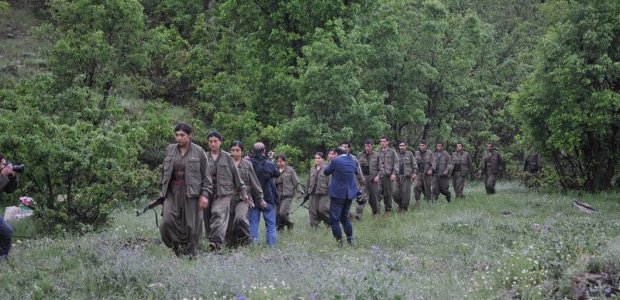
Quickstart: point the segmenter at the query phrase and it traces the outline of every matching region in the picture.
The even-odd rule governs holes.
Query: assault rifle
[[[302,206],[308,209],[310,208],[306,206],[305,207],[305,203],[309,200],[310,196],[309,193],[306,192],[304,195],[303,200],[300,205],[295,208],[291,213],[291,216],[299,207],[303,207]]]
[[[139,216],[143,214],[149,210],[154,208],[160,205],[162,205],[165,199],[164,197],[158,197],[158,198],[148,203],[142,210],[143,211],[136,210],[136,216]]]

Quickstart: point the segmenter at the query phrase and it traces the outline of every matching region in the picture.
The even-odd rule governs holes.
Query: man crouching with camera
[[[0,154],[0,201],[3,193],[12,193],[17,187],[17,171],[20,171],[22,166],[18,166],[17,170],[15,170],[13,165],[7,162],[5,158]],[[0,216],[0,261],[8,259],[8,254],[10,250],[12,241],[13,231],[10,225]]]

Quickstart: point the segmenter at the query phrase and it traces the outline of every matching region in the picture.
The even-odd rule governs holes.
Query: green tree
[[[87,87],[66,89],[63,93],[53,94],[57,83],[49,76],[41,76],[21,83],[13,90],[0,90],[0,112],[4,116],[0,121],[3,132],[0,142],[0,148],[7,149],[11,158],[26,163],[28,170],[23,176],[23,189],[38,200],[39,206],[36,211],[44,225],[43,229],[59,232],[66,231],[87,231],[106,224],[109,214],[124,200],[134,199],[144,192],[148,184],[155,182],[154,174],[136,160],[147,135],[141,127],[137,127],[122,118],[123,111],[116,109],[105,112],[110,121],[104,126],[92,124],[91,119],[99,119],[98,115],[102,113],[98,108],[103,95],[91,92]]]
[[[112,89],[124,78],[132,78],[144,70],[147,64],[147,54],[143,46],[145,27],[141,4],[136,0],[80,0],[76,1],[58,0],[49,1],[50,12],[54,27],[54,35],[57,40],[49,51],[49,68],[57,78],[57,84],[59,89],[71,86],[77,82],[102,94],[106,101]]]
[[[611,180],[620,161],[620,124],[618,117],[620,110],[620,3],[612,0],[588,2],[562,1],[552,1],[545,6],[543,13],[550,24],[537,50],[538,62],[535,70],[521,88],[514,102],[514,114],[521,122],[527,135],[531,137],[538,149],[551,157],[564,188],[583,187],[591,191],[609,189],[612,185]]]

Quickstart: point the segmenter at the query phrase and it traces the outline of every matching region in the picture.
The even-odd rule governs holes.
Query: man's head
[[[486,147],[487,151],[492,152],[494,149],[494,144],[491,142],[487,142]]]
[[[264,155],[265,153],[265,145],[261,142],[257,142],[253,145],[252,149],[252,153],[256,156]]]
[[[440,152],[443,151],[444,147],[443,142],[437,142],[436,145],[436,152]]]
[[[389,141],[390,141],[389,137],[388,137],[384,135],[385,136],[382,136],[380,140],[380,144],[382,149],[387,149],[389,146]]]
[[[348,141],[344,141],[346,142],[341,143],[341,148],[346,152],[344,153],[349,154],[351,151],[351,145]]]
[[[426,151],[427,146],[427,142],[424,140],[422,140],[419,144],[419,150],[423,152]]]
[[[399,144],[399,150],[401,153],[405,153],[407,149],[407,145],[406,142],[402,141]]]
[[[456,145],[456,150],[459,152],[463,151],[463,144],[460,142],[459,141]]]
[[[367,139],[365,142],[364,148],[366,153],[369,154],[373,152],[373,148],[374,142],[372,139]]]
[[[338,147],[334,149],[334,151],[337,157],[338,156],[344,154],[346,154],[346,152],[342,147]]]
[[[222,135],[218,132],[216,131],[212,131],[207,135],[209,147],[211,151],[219,151],[222,143],[223,139]]]

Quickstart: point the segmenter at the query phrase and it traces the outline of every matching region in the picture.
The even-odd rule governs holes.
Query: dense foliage
[[[383,135],[415,145],[421,140],[446,141],[449,150],[462,140],[478,165],[486,140],[495,142],[515,169],[526,145],[531,145],[554,165],[545,172],[552,179],[557,178],[564,188],[587,188],[594,191],[612,188],[619,161],[619,45],[620,41],[619,2],[611,0],[592,2],[579,1],[435,0],[342,1],[270,0],[179,1],[175,0],[34,0],[23,2],[38,11],[45,23],[35,30],[43,48],[38,75],[0,84],[1,152],[30,166],[21,189],[42,200],[40,214],[56,214],[69,231],[83,224],[105,224],[107,214],[121,199],[132,199],[154,184],[155,171],[176,120],[190,121],[197,129],[196,141],[201,143],[207,130],[221,130],[227,142],[238,139],[250,144],[261,139],[271,148],[289,155],[294,166],[306,168],[308,156],[349,139],[359,152],[363,140]],[[0,13],[20,3],[0,1]]]

